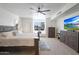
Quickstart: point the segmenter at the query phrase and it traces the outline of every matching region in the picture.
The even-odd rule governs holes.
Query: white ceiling
[[[15,14],[19,16],[20,17],[32,17],[33,12],[34,11],[30,9],[31,7],[35,9],[37,9],[37,8],[40,4],[43,11],[43,9],[48,9],[52,11],[46,13],[46,17],[48,17],[52,16],[62,9],[64,6],[68,4],[69,3],[0,3],[0,7],[8,11],[10,11],[10,12]]]

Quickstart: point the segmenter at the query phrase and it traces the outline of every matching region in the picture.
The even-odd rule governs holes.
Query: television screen
[[[64,29],[69,30],[79,30],[79,15],[77,16],[75,16],[64,20]]]

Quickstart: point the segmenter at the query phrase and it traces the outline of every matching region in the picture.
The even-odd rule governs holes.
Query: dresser
[[[76,51],[79,52],[79,32],[67,31],[61,31],[60,34],[60,41],[64,43]]]
[[[48,27],[48,38],[55,38],[55,27]]]

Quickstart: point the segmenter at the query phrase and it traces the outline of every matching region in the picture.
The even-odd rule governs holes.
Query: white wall
[[[18,16],[13,14],[8,11],[4,10],[5,9],[0,8],[0,25],[5,25],[10,26],[14,26],[18,20],[19,19]]]
[[[50,18],[47,18],[46,21],[46,36],[48,36],[48,27],[52,27],[51,26],[50,22],[51,24]]]
[[[29,18],[23,18],[21,17],[19,21],[19,31],[26,32],[33,32],[33,28],[32,25],[33,19]],[[48,32],[48,27],[50,27],[50,23],[49,19],[46,19],[46,34],[48,33],[47,30]]]
[[[56,20],[52,20],[52,22],[50,18],[49,18],[47,19],[46,20],[46,34],[48,37],[48,27],[55,27],[56,28]],[[55,30],[56,30],[57,29],[55,29]],[[56,32],[55,31],[55,33],[56,33]]]
[[[60,16],[54,19],[55,21],[56,19],[56,26],[57,32],[61,32],[59,31],[64,30],[64,20],[71,17],[78,15],[79,15],[79,4],[78,4],[72,8]]]
[[[32,19],[30,18],[20,18],[19,28],[20,27],[19,29],[23,32],[29,32],[27,33],[33,32],[32,23]]]

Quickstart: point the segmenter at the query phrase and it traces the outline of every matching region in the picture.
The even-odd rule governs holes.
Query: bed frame
[[[29,52],[32,51],[34,52],[34,55],[39,55],[39,38],[34,38],[34,46],[0,46],[0,54],[3,55],[1,54],[5,55],[3,54],[7,55],[9,53],[4,53],[7,52],[11,52],[9,54],[14,53],[16,56],[16,52],[22,52],[22,51],[26,52],[25,55],[29,50]],[[21,53],[20,54],[21,56]]]

